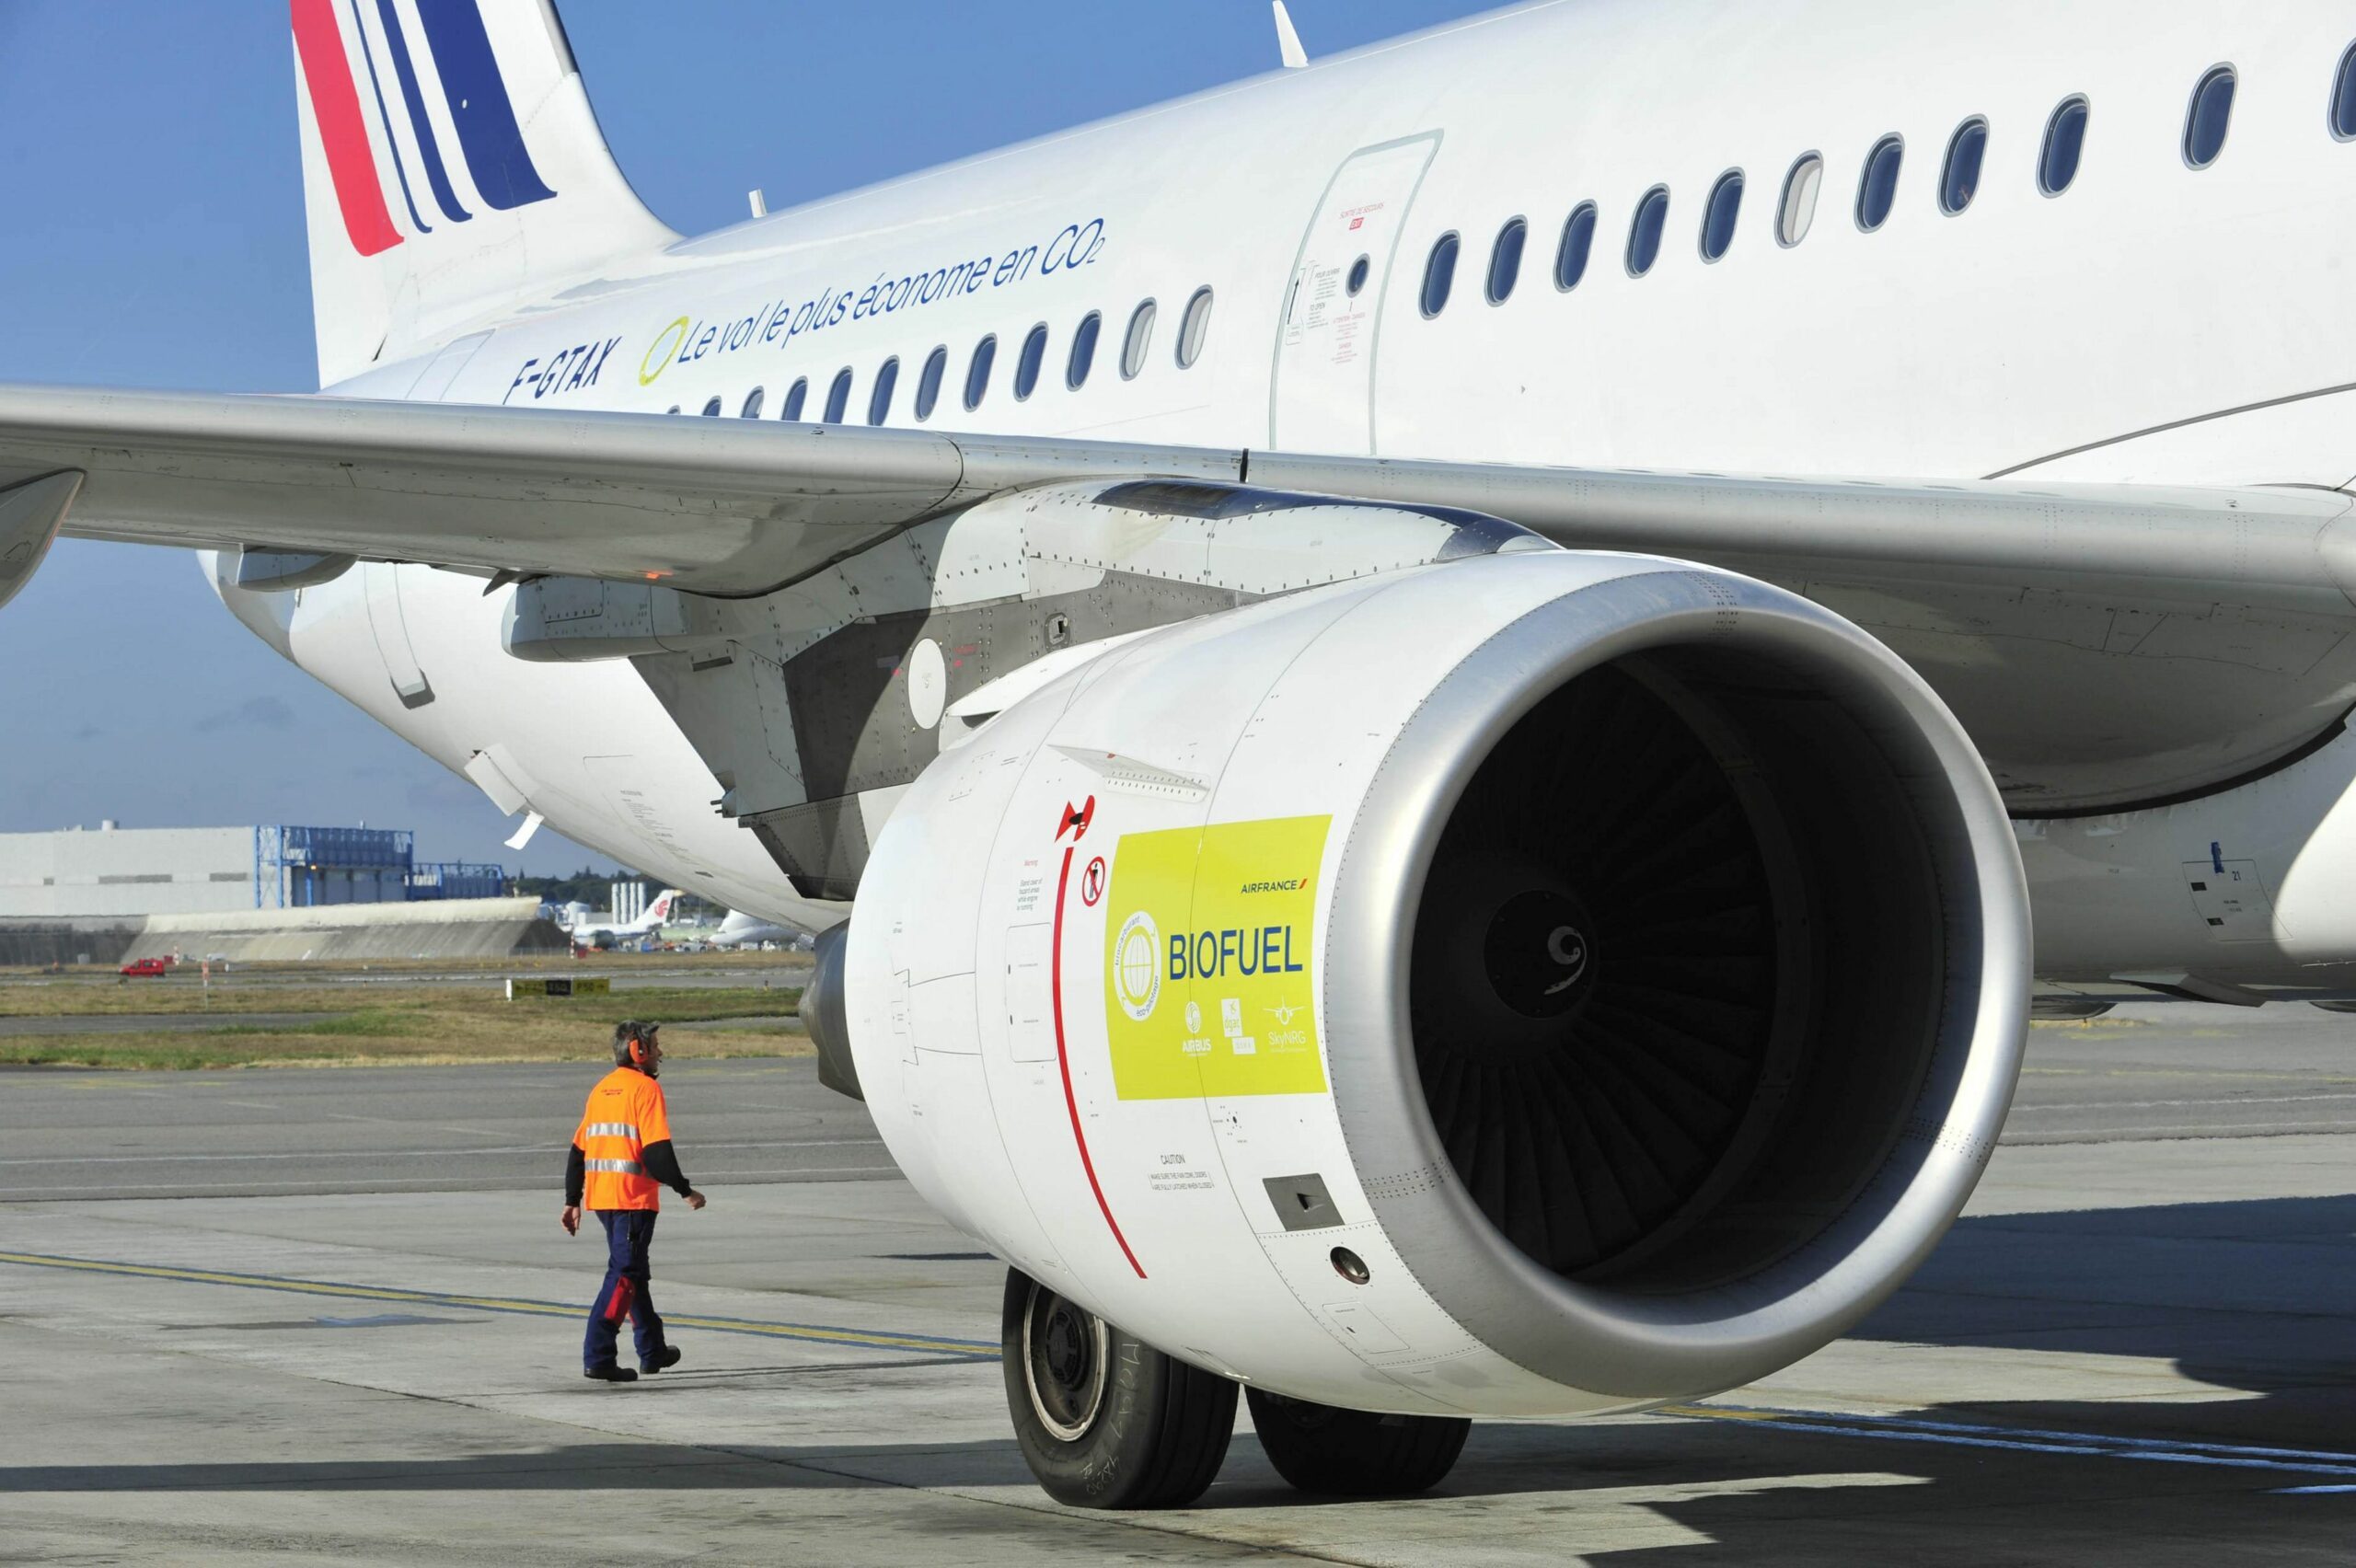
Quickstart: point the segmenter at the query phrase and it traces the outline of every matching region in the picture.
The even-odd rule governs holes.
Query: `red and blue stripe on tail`
[[[394,178],[414,234],[431,234],[434,225],[421,210],[401,154],[402,130],[417,151],[432,202],[444,223],[466,223],[474,215],[454,188],[433,117],[428,110],[422,73],[435,76],[472,185],[484,206],[503,213],[556,196],[534,164],[476,0],[412,0],[426,48],[413,52],[397,0],[374,0],[375,38],[360,0],[348,0],[350,33],[345,32],[335,0],[291,0],[292,29],[345,229],[356,252],[372,257],[404,242],[391,209],[352,60],[361,61]],[[388,102],[376,54],[380,45],[398,91]]]

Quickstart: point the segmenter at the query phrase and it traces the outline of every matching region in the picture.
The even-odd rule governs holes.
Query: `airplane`
[[[2085,1016],[2127,998],[2356,1005],[2356,565],[2343,254],[2356,222],[2356,21],[2325,4],[1557,0],[1484,15],[689,238],[651,215],[611,159],[556,12],[539,0],[291,1],[322,396],[257,397],[0,387],[0,596],[65,534],[198,548],[225,606],[273,648],[516,813],[730,905],[826,931],[803,1008],[826,1083],[860,1096],[915,1189],[1009,1264],[1002,1315],[1009,1413],[1032,1472],[1057,1499],[1106,1508],[1184,1503],[1217,1475],[1242,1395],[1277,1470],[1310,1490],[1411,1494],[1447,1474],[1472,1418],[1629,1411],[1741,1386],[1849,1330],[1928,1255],[1969,1193],[2004,1123],[2030,1015]]]
[[[656,934],[672,919],[674,904],[686,894],[678,888],[664,888],[647,906],[644,912],[635,919],[624,922],[589,918],[573,923],[567,928],[568,936],[577,944],[609,944],[615,941]]]
[[[775,921],[767,920],[747,911],[736,910],[730,912],[710,940],[715,946],[728,948],[757,945],[767,943],[791,944],[803,934],[799,928]]]

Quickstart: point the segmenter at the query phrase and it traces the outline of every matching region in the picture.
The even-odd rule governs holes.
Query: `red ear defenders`
[[[633,1036],[629,1041],[629,1053],[631,1064],[641,1068],[644,1067],[646,1053],[643,1039]]]

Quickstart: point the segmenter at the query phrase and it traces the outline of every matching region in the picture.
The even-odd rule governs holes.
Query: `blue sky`
[[[316,385],[286,8],[279,0],[0,0],[0,202],[9,243],[0,247],[0,380],[243,391],[306,391]],[[819,7],[768,0],[559,1],[591,93],[623,169],[661,217],[689,234],[742,219],[748,189],[764,188],[772,210],[1264,71],[1277,62],[1265,0],[1035,0]],[[271,653],[225,613],[186,552],[63,541],[28,591],[0,613],[0,831],[39,830],[113,816],[134,827],[283,822],[414,827],[422,858],[518,860],[500,844],[512,826],[480,795]],[[1467,0],[1290,0],[1312,57],[1485,9]],[[544,831],[522,859],[534,873],[572,869],[586,853]]]

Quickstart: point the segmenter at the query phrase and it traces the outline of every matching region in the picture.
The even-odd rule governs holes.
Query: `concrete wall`
[[[255,839],[252,827],[110,830],[0,835],[0,917],[121,917],[254,909]]]
[[[139,937],[144,921],[0,919],[0,965],[75,964],[86,957],[92,964],[111,967],[121,963],[132,942]]]
[[[519,953],[567,951],[570,942],[560,928],[538,917],[539,900],[528,897],[354,905],[153,917],[128,948],[125,957],[176,955],[196,961],[216,953],[234,961],[327,959],[499,958]]]

